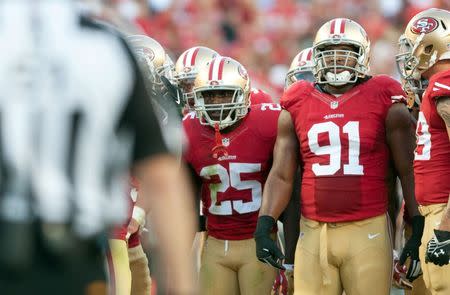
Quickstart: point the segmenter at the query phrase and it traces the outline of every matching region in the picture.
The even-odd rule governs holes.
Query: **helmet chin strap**
[[[349,79],[350,80],[352,76],[352,74],[348,71],[347,70],[337,74],[329,72],[326,73],[325,76],[326,79],[330,85],[335,86],[342,86],[348,83]]]

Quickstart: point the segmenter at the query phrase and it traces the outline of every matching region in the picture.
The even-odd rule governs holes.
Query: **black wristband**
[[[265,236],[271,233],[271,232],[273,228],[276,224],[276,220],[273,217],[266,215],[259,217],[254,235],[255,239],[256,238],[260,236]]]
[[[198,218],[198,232],[201,232],[206,231],[206,217],[203,215],[199,215]]]
[[[446,231],[440,230],[435,229],[434,232],[436,237],[439,242],[441,242],[445,241],[450,240],[450,232]]]

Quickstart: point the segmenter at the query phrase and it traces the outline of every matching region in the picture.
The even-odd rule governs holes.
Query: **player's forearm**
[[[421,214],[418,210],[418,204],[415,198],[414,185],[414,173],[412,169],[410,170],[412,171],[405,172],[402,174],[399,173],[399,176],[401,183],[405,205],[405,209],[407,210],[409,217],[413,217]]]
[[[284,232],[285,242],[285,264],[294,264],[295,254],[296,247],[300,231],[299,225],[300,217],[300,200],[299,196],[300,192],[301,174],[300,176],[301,171],[297,171],[295,177],[293,187],[293,191],[289,202],[286,209],[283,213],[284,218],[283,219]]]
[[[396,170],[400,179],[403,192],[403,196],[405,201],[405,207],[410,217],[413,217],[420,214],[417,207],[417,203],[415,199],[414,184],[414,174],[413,165],[415,142],[415,136],[410,124],[410,115],[405,106],[398,104],[392,106],[388,113],[386,121],[387,125],[387,140],[389,145]]]
[[[292,187],[293,177],[290,179],[282,177],[273,171],[271,171],[264,187],[264,190],[262,204],[260,211],[259,216],[268,215],[273,217],[274,219],[278,219],[281,214],[288,204],[291,196],[292,191]]]
[[[439,98],[437,102],[437,111],[445,123],[446,128],[449,139],[450,141],[450,97],[441,97],[443,98]]]

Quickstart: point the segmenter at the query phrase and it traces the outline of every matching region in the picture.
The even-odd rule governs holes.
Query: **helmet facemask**
[[[194,91],[195,109],[196,112],[201,124],[213,127],[217,124],[221,130],[234,124],[248,114],[248,101],[244,96],[244,92],[241,88],[221,86],[219,88],[198,88]]]
[[[345,45],[353,47],[354,50],[342,48],[332,49],[329,48],[334,45],[328,43],[324,44],[319,44],[314,47],[314,59],[315,63],[314,70],[314,74],[316,78],[316,82],[320,84],[329,84],[333,86],[342,86],[351,83],[355,83],[360,77],[364,77],[368,70],[364,62],[366,59],[366,54],[363,46],[361,46],[355,42],[341,40],[342,42],[338,45]]]
[[[194,110],[194,106],[195,104],[193,88],[194,86],[195,76],[191,77],[188,77],[177,79],[177,83],[179,88],[181,89],[183,100],[184,103],[189,110]]]
[[[296,82],[304,80],[305,81],[314,82],[315,80],[314,76],[310,68],[309,69],[299,70],[293,71],[288,73],[286,77],[285,86],[286,84],[285,89]]]
[[[402,35],[399,40],[399,54],[396,55],[396,61],[397,67],[402,79],[407,80],[412,80],[410,79],[419,80],[421,76],[419,69],[420,60],[417,57],[413,55],[425,34],[421,34],[414,43],[406,37],[407,36]]]

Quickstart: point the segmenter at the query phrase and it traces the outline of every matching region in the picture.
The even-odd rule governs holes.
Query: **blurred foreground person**
[[[1,23],[0,34],[5,41],[0,69],[3,75],[0,99],[0,175],[0,289],[2,294],[106,294],[106,289],[102,250],[106,243],[105,232],[114,225],[122,223],[126,217],[127,201],[124,197],[130,163],[134,173],[140,180],[140,195],[154,212],[150,219],[161,249],[160,271],[169,272],[177,284],[166,287],[169,294],[195,294],[189,257],[190,243],[195,224],[185,180],[179,177],[179,167],[176,157],[169,153],[164,141],[140,72],[128,47],[118,35],[83,16],[79,15],[73,6],[75,2],[62,0],[22,1],[9,0],[0,2]]]

